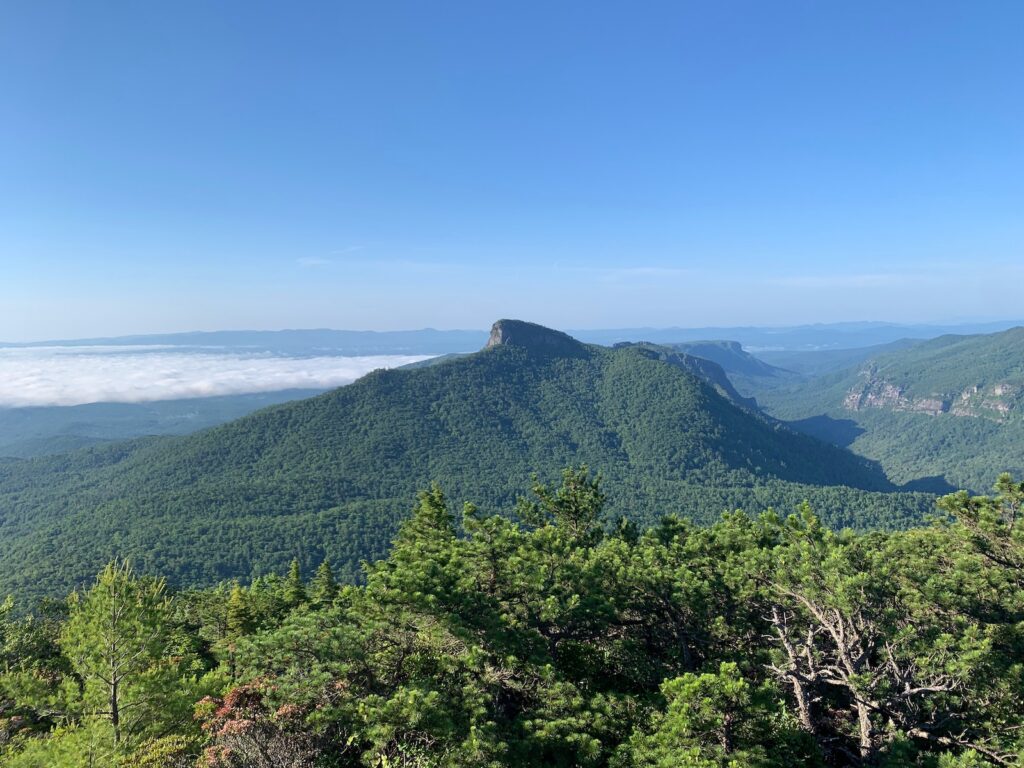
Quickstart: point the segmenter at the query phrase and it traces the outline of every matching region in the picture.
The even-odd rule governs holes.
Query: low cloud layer
[[[44,348],[0,348],[0,407],[71,405],[99,402],[137,402],[275,391],[289,389],[325,389],[348,384],[373,369],[395,367],[422,360],[428,356],[397,355],[350,357],[329,356],[300,358],[222,351],[185,351],[170,348],[103,347],[48,347]]]

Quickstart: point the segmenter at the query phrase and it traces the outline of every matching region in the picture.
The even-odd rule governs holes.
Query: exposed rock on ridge
[[[486,348],[501,346],[513,346],[547,354],[577,356],[586,351],[585,345],[565,333],[536,324],[519,320],[501,319],[493,324]]]
[[[1013,399],[1019,394],[1020,388],[1010,383],[998,383],[990,386],[973,385],[957,393],[936,393],[929,396],[912,396],[901,386],[876,375],[870,367],[861,372],[862,381],[848,391],[843,401],[843,408],[853,411],[874,408],[898,411],[923,413],[934,416],[949,413],[955,416],[987,418],[998,421],[1006,420],[1013,409]]]

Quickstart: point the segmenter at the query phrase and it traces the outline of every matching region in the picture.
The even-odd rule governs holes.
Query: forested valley
[[[1020,475],[1024,467],[1024,329],[1020,326],[996,333],[973,335],[945,335],[925,341],[906,341],[877,348],[819,353],[760,353],[763,359],[794,370],[773,369],[757,370],[750,367],[751,356],[732,355],[730,376],[743,395],[755,398],[762,409],[796,429],[878,463],[890,479],[897,483],[913,482],[936,492],[966,488],[980,493],[991,486],[1001,470]],[[748,368],[738,369],[737,363],[747,363]]]
[[[936,768],[1020,765],[1024,747],[1024,535],[1020,518],[1024,485],[1003,474],[992,496],[949,495],[941,499],[930,523],[898,532],[832,532],[806,504],[792,515],[731,513],[704,528],[670,515],[643,531],[625,519],[608,522],[600,477],[580,467],[565,470],[558,486],[539,482],[503,516],[450,507],[438,486],[422,491],[385,559],[365,566],[360,584],[340,585],[327,560],[310,569],[207,588],[177,590],[121,561],[111,562],[88,586],[62,599],[4,603],[0,619],[0,763],[11,768],[54,766],[260,768],[551,766],[724,768],[802,766],[925,766]]]

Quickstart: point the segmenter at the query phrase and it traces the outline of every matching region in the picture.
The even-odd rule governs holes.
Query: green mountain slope
[[[806,497],[831,525],[903,526],[932,506],[928,495],[897,493],[874,464],[795,432],[730,400],[673,354],[640,344],[611,349],[583,345],[564,335],[521,322],[497,323],[491,346],[480,353],[417,369],[377,371],[348,386],[307,400],[276,406],[198,434],[121,443],[55,457],[0,463],[0,592],[42,584],[61,590],[86,578],[113,555],[130,555],[141,568],[167,574],[177,583],[203,583],[283,569],[293,556],[314,563],[327,556],[345,578],[356,578],[359,560],[381,556],[417,490],[436,479],[454,499],[470,498],[492,508],[509,506],[533,472],[552,480],[564,465],[586,463],[605,474],[611,515],[627,515],[642,523],[672,511],[706,522],[730,507],[790,509]]]
[[[820,375],[849,368],[865,360],[891,352],[907,349],[922,343],[920,339],[908,339],[894,341],[886,344],[846,349],[804,350],[770,350],[758,351],[751,355],[771,366],[806,375]]]
[[[903,484],[931,476],[951,485],[981,491],[989,489],[1001,470],[1019,473],[1024,469],[1024,328],[1015,328],[1000,333],[970,336],[945,336],[872,357],[844,370],[792,381],[781,387],[774,381],[749,391],[770,414],[792,422],[792,426],[881,462],[889,476]]]

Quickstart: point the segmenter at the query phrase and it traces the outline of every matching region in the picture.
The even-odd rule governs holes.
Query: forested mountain
[[[614,345],[618,349],[632,347],[642,351],[645,355],[688,371],[712,387],[720,395],[734,404],[752,411],[758,412],[756,401],[743,397],[733,384],[732,380],[720,363],[704,356],[699,356],[680,349],[686,345],[661,346],[647,342],[624,342]]]
[[[982,490],[994,483],[997,467],[1019,473],[1024,466],[1024,326],[998,333],[968,336],[946,336],[868,357],[846,369],[784,382],[747,379],[736,385],[776,417],[792,422],[792,426],[881,462],[888,475],[902,484],[931,476],[954,486]]]
[[[112,556],[131,556],[142,570],[166,574],[175,584],[202,584],[279,570],[295,556],[305,565],[329,557],[343,579],[357,578],[360,559],[382,557],[414,491],[434,480],[443,483],[454,499],[474,499],[486,509],[509,506],[532,473],[548,479],[566,465],[584,463],[602,472],[609,496],[608,513],[646,524],[669,511],[706,523],[727,509],[776,507],[788,511],[807,498],[831,527],[901,527],[932,508],[929,495],[898,493],[874,464],[795,432],[735,402],[691,368],[679,353],[643,344],[601,349],[528,323],[498,322],[489,347],[479,353],[416,369],[377,371],[341,389],[304,401],[277,406],[189,437],[138,440],[48,458],[0,463],[0,590],[64,589],[78,583]]]

